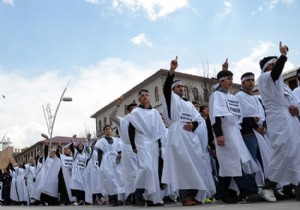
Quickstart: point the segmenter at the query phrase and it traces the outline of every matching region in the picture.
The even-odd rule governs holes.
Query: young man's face
[[[249,79],[245,80],[242,84],[243,88],[246,90],[248,90],[252,91],[255,85],[255,80],[253,79]]]
[[[149,93],[145,92],[142,92],[139,97],[139,101],[142,105],[146,105],[150,104],[150,97]]]
[[[112,135],[112,131],[111,127],[107,126],[104,130],[104,134],[109,137],[110,136]]]
[[[220,82],[220,86],[224,89],[227,90],[231,88],[233,84],[233,78],[234,77],[230,76]]]
[[[209,115],[209,111],[208,107],[204,107],[201,113],[203,116],[208,116]]]
[[[177,85],[175,86],[174,86],[172,90],[173,90],[173,92],[181,97],[182,97],[184,93],[184,88],[186,88],[182,85]]]

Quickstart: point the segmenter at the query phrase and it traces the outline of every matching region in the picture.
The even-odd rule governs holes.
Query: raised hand
[[[170,75],[173,75],[175,71],[178,66],[178,57],[177,55],[175,59],[171,61],[170,66],[170,70],[169,71]]]
[[[223,71],[226,70],[224,71],[228,70],[229,65],[228,60],[228,59],[227,57],[225,61],[222,65],[222,69]]]
[[[124,101],[124,99],[123,95],[121,96],[117,99],[117,102],[116,102],[118,106]]]
[[[285,55],[286,56],[289,49],[288,48],[286,45],[282,45],[282,43],[280,40],[279,46],[279,50],[281,54],[281,55]]]

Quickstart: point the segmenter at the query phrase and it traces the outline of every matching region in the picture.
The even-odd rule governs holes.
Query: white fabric
[[[126,197],[131,193],[135,192],[134,185],[137,175],[138,165],[137,154],[134,153],[131,146],[129,137],[128,132],[129,121],[125,118],[119,117],[120,125],[118,128],[122,142],[122,159],[121,163],[122,169],[122,174],[124,186],[125,193],[125,197]]]
[[[19,202],[25,202],[29,203],[29,197],[26,185],[25,184],[25,180],[24,178],[26,174],[26,170],[24,168],[14,167],[14,171],[11,171],[12,177],[10,194],[10,198],[14,201]]]
[[[72,197],[70,186],[70,182],[72,174],[73,161],[73,157],[72,156],[68,156],[63,154],[60,154],[61,164],[62,171],[63,175],[64,183],[65,181],[65,186],[67,190],[68,197],[71,202],[76,200],[75,199],[73,196]]]
[[[296,102],[300,104],[300,86],[299,86],[293,90],[294,97],[295,97],[298,102]]]
[[[158,140],[162,138],[165,133],[165,127],[162,121],[161,117],[159,113],[156,109],[145,109],[137,107],[129,114],[125,116],[136,129],[135,136],[135,144],[137,149],[138,165],[137,177],[134,185],[134,189],[141,188],[146,189],[145,195],[148,199],[153,201],[154,203],[158,203],[161,201],[159,181],[158,174]]]
[[[80,154],[75,148],[75,154],[73,155],[74,159],[72,171],[72,174],[70,184],[70,189],[78,190],[83,191],[85,190],[85,185],[84,185],[86,165],[86,162],[89,156],[89,154],[84,151],[86,150],[83,150]]]
[[[289,182],[297,185],[300,181],[300,129],[300,125],[298,119],[290,114],[289,109],[290,105],[297,105],[297,100],[291,90],[284,84],[282,75],[275,83],[272,78],[270,72],[266,72],[261,74],[261,75],[258,79],[259,90],[261,95],[263,104],[265,108],[267,125],[272,147],[274,152],[270,161],[269,166],[270,170],[266,175],[266,177],[275,182]]]
[[[58,176],[61,165],[61,162],[59,158],[55,156],[53,159],[52,163],[48,172],[46,175],[46,178],[42,186],[42,190],[41,192],[47,195],[57,198],[59,197],[58,188]],[[49,156],[47,159],[51,159]]]
[[[163,102],[163,114],[168,122],[169,126],[168,139],[166,150],[162,181],[170,185],[173,191],[176,191],[182,189],[198,189],[197,199],[203,202],[206,196],[215,192],[215,186],[213,181],[211,168],[210,166],[210,162],[206,161],[206,156],[204,152],[207,148],[207,136],[206,125],[204,120],[191,102],[182,100],[177,94],[171,92],[171,116],[168,115],[167,106],[165,100]],[[190,132],[183,129],[183,127],[187,122],[191,122],[194,121],[198,121],[198,126],[196,130]]]
[[[242,170],[246,173],[251,174],[258,171],[258,167],[251,156],[242,138],[239,127],[239,124],[241,120],[241,115],[239,103],[233,95],[229,93],[225,93],[220,91],[215,91],[211,96],[209,102],[209,115],[213,126],[215,122],[215,117],[222,117],[221,126],[225,142],[225,146],[218,146],[216,142],[216,151],[218,160],[220,166],[219,175],[223,177],[230,176],[230,177],[237,176],[242,176]]]
[[[118,156],[118,152],[121,151],[122,146],[122,142],[119,138],[111,137],[113,139],[113,143],[109,144],[105,138],[100,138],[95,145],[95,150],[99,150],[98,149],[102,150],[103,154],[102,159],[100,166],[99,173],[99,178],[103,184],[102,194],[112,195],[124,193],[124,185],[122,179],[121,165],[116,163],[116,160]]]
[[[265,122],[265,113],[261,103],[258,97],[253,95],[250,95],[244,92],[245,91],[240,91],[235,95],[238,100],[240,104],[243,116],[244,117],[258,117],[259,119],[258,125],[262,127],[264,120]],[[263,174],[268,173],[269,169],[268,165],[272,155],[273,151],[271,147],[269,138],[266,134],[263,136],[254,129],[253,130],[257,140],[258,144],[259,151],[261,155],[262,161],[263,166],[259,167],[264,171],[260,171],[258,174],[264,176],[260,178],[261,182],[257,184],[263,185],[265,177]],[[259,164],[258,161],[257,164]]]

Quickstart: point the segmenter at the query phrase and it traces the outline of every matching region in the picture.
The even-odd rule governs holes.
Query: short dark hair
[[[103,131],[108,127],[113,128],[108,124],[103,127]]]
[[[202,106],[200,106],[200,112],[203,112],[204,109],[209,107],[205,105]]]
[[[146,92],[148,93],[150,92],[146,89],[142,89],[138,92],[138,97],[142,92]]]
[[[227,70],[221,70],[217,75],[217,80],[220,81],[218,80],[224,77],[228,77],[233,76],[233,73],[231,71]]]
[[[134,102],[132,102],[132,103],[127,105],[126,109],[128,112],[131,111],[131,108],[136,106],[138,105]]]

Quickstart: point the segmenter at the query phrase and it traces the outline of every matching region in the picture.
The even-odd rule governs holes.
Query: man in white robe
[[[251,174],[258,171],[257,165],[252,158],[244,142],[240,132],[239,125],[241,118],[241,112],[239,102],[229,91],[233,84],[232,79],[233,74],[228,70],[223,70],[218,73],[217,78],[220,87],[212,94],[209,100],[209,114],[215,137],[217,158],[219,163],[219,179],[217,185],[217,193],[216,197],[226,203],[237,203],[238,199],[229,194],[229,186],[233,178],[238,186],[240,192],[244,192],[247,190],[242,181],[243,177],[242,176],[243,173]]]
[[[125,194],[125,205],[134,204],[134,183],[136,179],[138,166],[137,154],[133,152],[130,142],[128,131],[129,122],[126,118],[117,116],[117,113],[123,101],[123,96],[121,96],[117,101],[116,105],[113,111],[110,115],[110,119],[116,124],[120,135],[120,139],[122,140],[122,159],[121,163],[122,169],[122,174],[124,186]],[[138,105],[134,102],[126,106],[126,108],[127,114],[131,113],[131,111]]]
[[[168,140],[168,144],[166,148],[165,163],[163,173],[162,182],[163,182],[171,186],[172,190],[177,191],[179,190],[179,194],[181,201],[184,206],[190,206],[203,203],[206,197],[215,194],[215,185],[213,180],[211,166],[205,161],[206,157],[203,151],[206,149],[203,145],[207,145],[207,134],[206,125],[204,120],[191,102],[183,99],[184,86],[181,80],[174,81],[175,71],[178,65],[177,58],[171,62],[170,67],[164,86],[163,116],[165,117],[169,125]]]
[[[260,65],[262,72],[258,80],[258,84],[263,104],[265,108],[267,125],[272,147],[274,151],[269,164],[269,169],[266,178],[263,192],[266,197],[273,197],[272,189],[276,188],[277,182],[285,182],[294,184],[298,200],[300,200],[299,184],[300,180],[300,125],[297,116],[299,112],[298,108],[299,104],[293,93],[288,86],[284,84],[282,73],[285,64],[287,60],[288,47],[279,43],[279,50],[282,55],[278,58],[275,56],[266,57],[260,61]]]
[[[135,199],[136,205],[141,206],[145,206],[145,201],[147,198],[147,205],[149,206],[160,205],[161,199],[160,187],[158,173],[158,163],[159,151],[158,140],[162,138],[165,133],[165,127],[163,123],[160,115],[157,110],[152,108],[150,104],[150,96],[148,90],[143,89],[138,92],[140,105],[134,109],[131,113],[125,116],[130,122],[128,130],[131,144],[133,151],[137,154],[138,160],[138,167],[137,176],[134,184],[135,194]]]
[[[269,139],[267,138],[266,134],[265,113],[259,98],[253,95],[252,91],[255,85],[255,75],[251,72],[245,72],[241,77],[241,81],[242,85],[241,90],[235,96],[240,104],[242,116],[241,131],[242,136],[245,143],[252,157],[261,167],[259,173],[249,175],[247,174],[243,174],[245,183],[248,186],[246,190],[241,196],[248,201],[261,201],[262,198],[257,194],[258,190],[258,185],[264,185],[264,172],[268,171],[268,166],[269,160],[272,154],[272,150],[270,147]]]
[[[121,160],[121,153],[122,143],[120,139],[112,136],[112,129],[110,125],[105,125],[103,129],[105,136],[96,142],[94,150],[97,151],[98,157],[98,166],[100,166],[98,176],[98,181],[102,182],[103,187],[101,194],[108,195],[109,201],[110,206],[119,206],[119,201],[118,196],[124,193],[124,186],[122,178],[122,169],[120,164]]]

